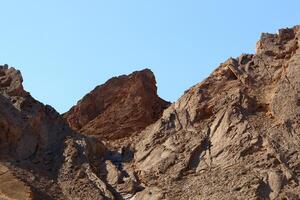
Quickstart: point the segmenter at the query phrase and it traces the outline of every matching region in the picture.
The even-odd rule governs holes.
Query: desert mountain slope
[[[143,192],[149,196],[143,199],[300,199],[300,189],[299,185],[300,165],[300,123],[300,53],[298,44],[300,33],[300,26],[289,29],[281,29],[278,34],[263,34],[257,45],[257,51],[255,55],[242,55],[237,59],[232,58],[221,64],[207,79],[188,90],[177,102],[173,104],[164,112],[163,117],[144,131],[135,146],[135,169],[140,175],[141,181],[149,187]]]
[[[300,188],[299,184],[300,168],[300,54],[299,46],[300,25],[289,29],[282,29],[276,34],[263,34],[257,44],[256,54],[244,54],[237,58],[230,58],[219,66],[207,79],[187,90],[178,101],[170,105],[157,96],[154,76],[151,71],[145,70],[128,75],[114,78],[103,85],[97,87],[68,112],[61,117],[51,106],[46,106],[32,98],[23,88],[21,73],[17,70],[3,65],[0,69],[0,199],[36,199],[105,200],[109,199],[148,200],[224,199],[295,200],[300,199]],[[102,143],[102,139],[110,142]]]
[[[95,138],[81,135],[72,131],[61,116],[51,107],[47,105],[46,106],[32,98],[29,93],[23,89],[21,73],[16,69],[5,66],[0,66],[0,199],[11,200],[28,200],[32,199],[51,200],[55,199],[86,200],[92,199],[96,200],[111,199],[115,199],[120,196],[110,184],[112,182],[120,179],[120,183],[116,183],[124,195],[131,195],[135,190],[136,181],[132,180],[133,178],[127,177],[127,181],[122,181],[125,171],[121,171],[116,167],[118,159],[118,152],[109,151],[101,142]]]
[[[134,133],[142,130],[147,126],[155,122],[159,117],[160,119],[163,110],[168,107],[169,103],[158,97],[157,92],[156,81],[153,73],[148,69],[137,71],[127,76],[125,75],[113,78],[107,81],[105,84],[98,86],[92,91],[81,99],[76,106],[72,107],[68,112],[64,114],[64,117],[73,129],[87,135],[97,135],[101,138],[112,139],[117,139],[127,137]]]

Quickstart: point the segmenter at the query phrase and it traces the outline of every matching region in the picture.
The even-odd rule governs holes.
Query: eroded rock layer
[[[158,97],[155,77],[149,69],[135,72],[127,76],[125,75],[113,78],[107,81],[105,84],[98,86],[92,91],[81,99],[72,109],[63,115],[73,129],[87,135],[97,135],[101,138],[112,139],[118,139],[127,137],[134,133],[142,130],[147,126],[155,122],[161,115],[163,111],[170,104]]]
[[[191,88],[176,102],[170,105],[157,96],[154,76],[148,69],[128,75],[111,79],[105,84],[96,88],[62,117],[53,108],[44,105],[33,99],[23,88],[21,75],[19,71],[7,66],[0,66],[0,199],[65,199],[96,200],[105,199],[154,200],[216,199],[221,200],[241,199],[282,200],[300,200],[300,188],[299,184],[300,166],[300,55],[299,45],[300,25],[292,28],[279,30],[278,34],[262,34],[255,54],[244,54],[237,58],[230,58],[219,66],[207,79]],[[102,139],[109,142],[103,144]],[[17,190],[14,194],[12,186]]]
[[[299,152],[300,142],[300,106],[299,102],[300,86],[300,55],[299,46],[300,26],[289,29],[281,29],[278,34],[262,34],[261,40],[257,44],[257,52],[253,55],[245,54],[236,59],[232,58],[221,64],[207,79],[188,90],[177,102],[173,104],[164,112],[163,117],[144,131],[135,147],[135,165],[141,180],[147,187],[148,196],[139,199],[272,199],[300,199],[300,189],[299,185],[300,167],[300,156]]]
[[[90,200],[115,199],[124,196],[133,196],[136,192],[139,184],[134,175],[129,176],[130,173],[119,167],[120,157],[120,153],[108,150],[101,141],[96,138],[82,135],[72,131],[61,116],[51,107],[40,103],[30,96],[30,94],[23,89],[21,73],[16,69],[5,66],[0,66],[0,199],[17,200],[34,200],[39,199],[44,200],[51,199]]]

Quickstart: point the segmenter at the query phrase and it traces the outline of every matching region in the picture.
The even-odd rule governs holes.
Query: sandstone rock
[[[268,174],[268,181],[270,188],[272,192],[270,194],[270,199],[276,199],[279,195],[281,189],[283,185],[283,179],[280,173],[281,172],[275,171],[270,171]]]
[[[65,122],[63,118],[50,106],[42,104],[31,97],[29,93],[24,90],[22,84],[22,77],[19,71],[7,66],[0,66],[0,167],[3,161],[10,163],[11,167],[10,171],[0,176],[0,198],[25,200],[34,197],[38,199],[101,199],[114,198],[104,181],[100,179],[91,165],[97,162],[101,162],[105,158],[108,151],[103,143],[96,138],[82,136],[72,131]],[[20,180],[26,180],[26,184]]]
[[[22,160],[34,155],[43,154],[49,150],[55,151],[59,151],[61,147],[61,142],[65,136],[71,133],[67,126],[57,112],[52,107],[43,105],[32,98],[28,92],[24,91],[22,84],[22,77],[19,71],[18,71],[13,68],[1,67],[0,69],[1,79],[6,80],[11,80],[0,86],[0,126],[1,130],[0,139],[0,146],[2,151],[9,151],[10,154]]]
[[[108,173],[107,174],[107,180],[110,185],[115,186],[117,185],[119,181],[121,176],[120,172],[117,168],[111,161],[107,161],[106,163],[107,169],[106,169]]]
[[[146,69],[141,71],[135,72],[127,76],[124,75],[110,79],[105,84],[98,86],[92,91],[81,99],[76,106],[72,107],[68,112],[64,114],[64,117],[73,129],[87,135],[97,135],[101,138],[112,139],[124,138],[130,136],[132,133],[140,131],[150,124],[156,121],[160,117],[162,112],[169,104],[169,103],[158,97],[155,78],[153,74],[150,70]]]
[[[136,194],[132,199],[133,200],[158,200],[163,199],[163,196],[160,190],[159,189],[154,187],[155,188],[149,188],[141,192]]]
[[[5,166],[0,164],[0,199],[9,200],[33,200],[33,195],[31,190],[30,187],[20,180],[13,175],[12,171]]]
[[[216,199],[220,200],[239,199],[300,199],[299,177],[300,173],[300,122],[300,96],[300,54],[299,45],[300,26],[287,29],[281,29],[278,34],[263,34],[257,45],[256,55],[244,54],[237,58],[230,58],[219,66],[208,78],[192,87],[176,102],[170,105],[157,96],[154,75],[147,70],[111,79],[107,83],[96,88],[67,113],[62,117],[52,107],[43,105],[35,100],[23,89],[21,72],[7,66],[0,66],[0,198],[31,199],[122,199],[141,200],[170,199],[174,200],[193,199]],[[85,134],[76,133],[70,129],[65,119],[74,130]]]
[[[163,199],[275,199],[288,196],[298,199],[300,190],[298,183],[299,172],[296,166],[300,164],[298,149],[300,145],[299,134],[299,107],[297,103],[299,98],[300,76],[298,72],[300,68],[300,53],[298,49],[298,40],[300,32],[300,28],[297,26],[291,29],[281,29],[278,34],[263,34],[257,46],[257,53],[253,55],[245,54],[236,59],[232,58],[221,64],[207,79],[191,88],[175,103],[165,110],[162,118],[152,125],[146,128],[136,141],[135,148],[135,165],[142,183],[150,188],[155,186],[165,193]]]
[[[60,169],[59,174],[58,181],[61,188],[63,192],[67,197],[67,199],[89,200],[90,199],[101,200],[109,198],[110,199],[115,199],[113,195],[109,190],[105,182],[96,174],[94,170],[91,162],[89,162],[87,149],[88,149],[86,140],[80,137],[74,138],[68,138],[65,142],[65,146],[63,154],[64,156],[64,160]]]

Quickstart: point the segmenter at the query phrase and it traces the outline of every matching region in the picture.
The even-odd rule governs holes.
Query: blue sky
[[[37,99],[43,103],[52,105],[60,112],[66,111],[90,90],[113,76],[124,74],[145,68],[150,68],[155,73],[158,83],[159,95],[167,100],[176,101],[186,89],[204,79],[215,68],[229,57],[236,57],[243,53],[253,53],[261,32],[275,32],[280,28],[293,26],[300,23],[299,0],[253,0],[249,1],[233,0],[153,0],[149,1],[143,0],[47,0],[43,1],[35,0],[1,1],[1,33],[0,63],[6,63],[21,70],[23,75],[25,88]]]

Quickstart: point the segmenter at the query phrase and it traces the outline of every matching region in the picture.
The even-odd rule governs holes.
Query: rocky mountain
[[[145,70],[126,76],[116,77],[97,87],[68,112],[61,116],[51,107],[34,100],[23,88],[21,73],[15,69],[4,66],[0,66],[0,199],[113,199],[146,200],[224,199],[295,200],[300,199],[299,177],[300,173],[300,54],[299,46],[300,26],[278,30],[277,34],[264,33],[258,42],[255,54],[243,54],[237,58],[231,58],[221,64],[207,79],[187,90],[179,100],[171,105],[157,96],[155,79],[151,70]]]
[[[0,73],[0,161],[0,199],[5,199],[13,200],[18,199],[22,200],[37,199],[90,199],[92,195],[96,195],[95,199],[104,199],[101,197],[106,196],[107,191],[97,186],[97,180],[86,177],[95,175],[91,168],[89,158],[93,152],[100,156],[105,149],[101,142],[91,138],[87,138],[77,134],[72,131],[65,122],[63,118],[51,107],[40,103],[31,97],[29,93],[24,90],[22,84],[22,77],[19,71],[13,68],[8,68],[8,66],[0,66]],[[76,178],[79,171],[87,175],[81,178],[84,183],[76,182]]]
[[[145,129],[135,147],[135,169],[140,175],[141,182],[148,186],[140,195],[146,195],[142,199],[265,199],[300,199],[299,175],[300,163],[299,155],[300,139],[300,103],[300,56],[299,45],[300,25],[290,29],[281,29],[278,34],[262,34],[261,39],[257,44],[256,55],[245,54],[235,59],[231,58],[219,66],[207,79],[191,88],[175,103],[168,108],[157,122]]]
[[[141,71],[135,72],[127,76],[125,75],[113,78],[109,80],[104,84],[96,87],[95,89],[85,96],[73,107],[68,112],[64,114],[64,117],[70,126],[73,129],[87,135],[96,135],[101,138],[106,139],[118,139],[128,137],[135,132],[139,132],[149,125],[153,123],[161,117],[162,111],[168,107],[170,103],[167,102],[158,97],[157,92],[156,81],[153,73],[148,69],[146,69]]]
[[[23,80],[20,71],[6,66],[0,66],[0,199],[19,200],[40,199],[119,199],[123,196],[133,196],[140,188],[139,183],[132,170],[127,171],[120,166],[125,157],[132,159],[131,150],[124,148],[122,152],[107,149],[101,141],[95,137],[82,135],[71,130],[63,117],[58,114],[51,106],[42,104],[34,99],[29,93],[25,91],[22,84]],[[125,130],[129,130],[127,137],[134,131],[138,131],[142,128],[149,125],[160,117],[163,110],[169,104],[158,97],[156,93],[155,79],[153,74],[149,69],[140,72],[136,72],[129,76],[118,77],[107,82],[108,86],[100,86],[101,93],[97,92],[91,94],[92,97],[100,95],[99,101],[104,103],[99,105],[96,99],[85,97],[85,101],[72,111],[78,111],[78,118],[81,123],[85,115],[90,113],[86,111],[79,114],[89,102],[95,105],[92,111],[99,109],[100,114],[109,109],[113,112],[118,112],[111,116],[106,113],[106,117],[115,118],[116,121],[106,120],[110,123],[126,123],[120,128],[116,128],[110,124],[114,134],[119,134],[116,138],[121,137]],[[102,122],[105,127],[100,130],[105,130],[109,127],[106,123]],[[128,109],[132,109],[131,117],[127,114]],[[66,116],[72,116],[69,112]],[[121,87],[127,85],[126,89]],[[112,105],[108,105],[110,100]],[[103,93],[107,96],[102,97]],[[120,99],[123,95],[124,99]]]

